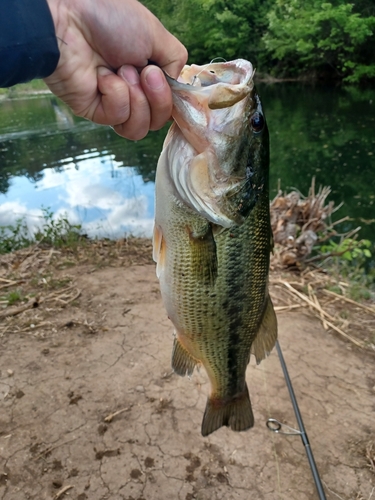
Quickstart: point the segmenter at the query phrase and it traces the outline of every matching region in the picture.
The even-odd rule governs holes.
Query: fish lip
[[[203,87],[194,85],[194,84],[185,83],[173,78],[162,69],[163,73],[172,91],[176,92],[180,91],[189,92],[202,92],[202,90],[207,89],[215,85],[220,84],[231,86],[248,86],[253,79],[254,78],[255,70],[250,62],[242,59],[238,59],[234,61],[214,63],[210,63],[202,66],[194,65],[190,66],[188,65],[184,68],[192,68],[196,67],[198,73],[194,76],[210,71],[209,68],[216,67],[227,67],[237,73],[243,73],[243,76],[238,83],[233,83],[224,81],[220,81],[220,77],[217,81]]]
[[[180,82],[176,79],[173,78],[169,75],[163,70],[162,70],[165,77],[168,83],[172,90],[183,90],[194,91],[194,89],[193,85],[187,84]]]
[[[187,90],[185,89],[191,90],[192,85],[186,84],[183,83],[172,77],[163,69],[156,63],[150,60],[149,59],[148,65],[153,65],[157,66],[161,70],[169,85],[173,90]]]

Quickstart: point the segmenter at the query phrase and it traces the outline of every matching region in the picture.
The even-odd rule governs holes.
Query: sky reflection
[[[89,236],[116,238],[129,234],[151,237],[153,222],[155,170],[168,125],[160,131],[150,133],[140,142],[128,141],[116,135],[110,127],[100,126],[73,116],[68,108],[50,95],[31,99],[10,99],[0,102],[0,225],[14,224],[24,214],[31,229],[41,222],[42,206],[50,209],[57,217],[65,212],[71,223],[80,223]],[[297,188],[306,196],[314,176],[316,186],[331,186],[332,191],[328,199],[337,205],[344,203],[336,218],[350,217],[341,230],[348,231],[361,224],[361,237],[374,241],[375,215],[375,161],[374,116],[375,90],[371,89],[312,87],[289,84],[263,85],[260,89],[271,137],[270,194],[272,199],[276,194],[279,180],[282,190]]]
[[[41,207],[50,209],[57,218],[65,213],[71,224],[82,224],[82,229],[90,237],[103,237],[114,238],[129,235],[150,237],[152,233],[154,205],[154,183],[145,181],[133,166],[124,166],[122,162],[116,161],[113,154],[100,156],[99,152],[90,151],[75,158],[64,159],[58,172],[48,167],[42,171],[43,177],[32,185],[26,177],[14,177],[11,181],[11,187],[6,194],[0,197],[0,225],[14,224],[16,220],[24,217],[31,232],[40,225],[42,217]]]

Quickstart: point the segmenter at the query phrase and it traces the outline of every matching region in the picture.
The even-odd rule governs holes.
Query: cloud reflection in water
[[[152,233],[154,206],[154,182],[145,183],[135,167],[124,167],[122,162],[116,162],[113,155],[98,156],[96,151],[81,155],[70,162],[64,162],[58,172],[50,168],[43,171],[43,178],[32,185],[25,177],[15,177],[6,195],[0,197],[0,225],[14,224],[16,220],[24,216],[31,231],[40,224],[42,213],[40,207],[47,207],[58,217],[65,213],[72,224],[81,224],[84,232],[91,236],[115,238],[127,235],[150,237]]]

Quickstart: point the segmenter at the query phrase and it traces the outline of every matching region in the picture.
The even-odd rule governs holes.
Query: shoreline
[[[152,242],[150,238],[140,238],[132,237],[115,240],[88,240],[84,238],[68,245],[56,247],[41,241],[36,244],[0,256],[0,318],[16,318],[25,311],[39,306],[40,300],[46,300],[47,287],[44,292],[39,288],[43,276],[49,276],[52,281],[61,273],[73,276],[79,275],[81,269],[88,273],[101,269],[117,267],[124,268],[131,266],[155,265],[152,259]],[[350,296],[350,285],[342,276],[336,279],[323,269],[318,269],[311,265],[301,268],[284,266],[280,260],[281,246],[277,245],[271,258],[269,279],[276,312],[280,313],[296,310],[316,319],[320,322],[329,335],[333,335],[360,352],[375,356],[375,337],[371,325],[375,326],[375,300],[353,300]]]
[[[316,75],[302,75],[294,77],[291,76],[279,78],[267,73],[255,72],[255,82],[258,83],[272,84],[279,83],[301,83],[305,85],[312,86],[328,85],[336,87],[343,85],[342,81],[338,80],[320,78]],[[0,102],[7,100],[13,100],[22,97],[45,95],[54,95],[40,80],[35,80],[31,82],[23,84],[19,84],[9,88],[0,89]],[[42,88],[32,88],[33,84]],[[355,85],[361,87],[363,86]]]
[[[53,95],[53,94],[49,89],[41,90],[37,90],[31,89],[29,90],[15,91],[13,95],[11,94],[13,93],[4,93],[0,94],[0,102],[6,101],[9,100],[9,101],[18,99],[22,98],[26,98],[30,97],[48,95]]]

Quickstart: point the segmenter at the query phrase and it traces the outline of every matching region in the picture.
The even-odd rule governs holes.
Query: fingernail
[[[150,68],[147,72],[145,76],[145,79],[149,87],[153,90],[158,90],[162,88],[165,84],[165,81],[159,69],[154,68]]]
[[[108,68],[103,66],[99,66],[97,70],[99,76],[107,76],[114,73]]]
[[[136,69],[132,66],[128,65],[124,65],[119,69],[118,74],[131,85],[133,85],[138,84],[140,80],[139,75]]]

